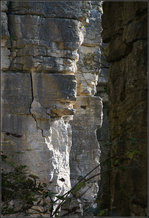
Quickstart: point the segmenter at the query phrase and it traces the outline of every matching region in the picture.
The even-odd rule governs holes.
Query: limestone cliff
[[[82,44],[84,36],[82,26],[86,25],[86,20],[89,15],[90,4],[87,2],[29,2],[3,1],[2,4],[2,96],[2,112],[3,116],[2,129],[3,152],[8,154],[10,158],[18,163],[27,165],[30,172],[40,177],[41,181],[48,183],[50,187],[58,193],[62,194],[71,188],[70,177],[69,156],[72,143],[72,131],[69,122],[72,118],[74,111],[73,106],[76,100],[76,84],[77,86],[76,73],[77,69],[76,64],[79,58],[78,51],[79,46]]]
[[[92,7],[89,18],[89,22],[83,29],[85,34],[83,43],[79,49],[79,60],[77,63],[77,98],[74,107],[76,110],[72,123],[72,146],[70,156],[71,178],[72,184],[75,184],[78,180],[79,176],[84,176],[95,167],[100,164],[100,147],[99,143],[97,139],[97,129],[101,127],[103,118],[102,107],[103,109],[102,100],[99,96],[95,96],[96,92],[96,87],[98,82],[98,78],[100,71],[100,62],[101,56],[100,52],[101,38],[101,3],[94,1],[92,3]],[[95,202],[99,188],[98,183],[100,176],[98,176],[91,180],[81,192],[82,198],[81,198],[83,206],[87,209],[87,205],[90,207],[95,207],[96,203]],[[93,174],[100,173],[100,168],[99,166]]]
[[[118,215],[129,216],[143,216],[147,215],[147,170],[147,115],[147,36],[147,2],[137,2],[103,2],[103,12],[104,12],[102,21],[103,31],[102,35],[104,43],[108,43],[105,52],[107,59],[110,64],[109,71],[108,87],[109,93],[109,115],[110,129],[111,151],[111,156],[116,157],[112,159],[111,167],[117,167],[118,165],[128,168],[121,170],[115,169],[111,174],[110,179],[111,199],[111,210]]]
[[[2,151],[8,155],[10,159],[18,163],[27,165],[28,171],[38,176],[42,182],[46,182],[51,189],[58,194],[63,194],[69,190],[77,181],[77,177],[85,175],[99,163],[100,153],[100,147],[97,139],[96,130],[102,125],[102,100],[99,96],[95,96],[100,66],[100,49],[101,39],[100,35],[101,29],[101,3],[84,1],[35,2],[3,1],[2,4],[2,113],[3,120],[2,125]],[[89,204],[94,205],[98,191],[98,181],[101,177],[97,177],[88,183],[87,188],[88,192],[84,195]],[[100,167],[96,172],[100,173]]]

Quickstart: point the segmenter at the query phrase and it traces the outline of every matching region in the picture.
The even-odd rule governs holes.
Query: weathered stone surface
[[[106,13],[106,18],[105,20],[103,15],[104,30],[102,33],[102,34],[104,41],[105,42],[109,41],[110,38],[117,34],[121,34],[124,28],[128,29],[126,28],[128,27],[124,25],[126,24],[129,25],[129,22],[133,21],[134,22],[136,22],[138,19],[142,20],[141,16],[143,15],[144,16],[143,12],[147,12],[146,3],[144,4],[140,2],[130,2],[130,4],[125,4],[125,2],[108,2],[110,3],[106,6],[105,7],[103,3],[103,8],[105,15]],[[114,9],[111,15],[111,10],[112,6]],[[132,26],[131,28],[133,28],[133,24],[132,22]],[[110,19],[110,23],[109,21]],[[134,35],[134,32],[133,33]]]
[[[101,210],[105,210],[106,208],[110,208],[110,182],[109,184],[110,179],[109,170],[109,166],[102,163],[110,157],[109,134],[109,126],[108,113],[109,109],[108,104],[109,100],[108,95],[108,89],[107,85],[108,81],[108,76],[109,68],[104,52],[106,45],[107,44],[102,43],[101,48],[102,48],[101,53],[101,66],[99,76],[98,78],[97,91],[96,95],[101,97],[103,102],[103,122],[102,127],[97,130],[97,135],[98,141],[100,145],[101,155],[100,154],[101,172],[101,178],[99,182],[99,189],[97,199],[98,204],[98,208]]]
[[[101,11],[97,8],[97,3],[94,4],[96,5],[93,4],[89,19],[89,23],[84,30],[85,36],[84,41],[82,45],[79,49],[79,52],[80,58],[77,65],[78,72],[77,74],[77,78],[78,84],[77,89],[78,95],[91,95],[91,96],[95,95],[99,72],[100,59],[100,57],[101,59],[99,46],[101,42],[100,33],[101,35]]]
[[[25,15],[29,14],[33,15],[37,15],[39,16],[49,18],[47,17],[54,18],[59,18],[64,19],[62,18],[72,19],[76,19],[85,22],[87,17],[88,17],[89,11],[89,10],[91,7],[89,1],[85,2],[78,1],[78,2],[73,1],[69,1],[63,2],[64,1],[54,2],[49,2],[51,3],[44,1],[46,2],[36,2],[36,4],[35,4],[32,2],[11,2],[10,6],[11,12],[11,13],[16,14]]]
[[[2,56],[1,61],[2,65],[1,63],[1,69],[3,70],[7,70],[8,69],[10,65],[10,61],[9,57],[10,53],[9,49],[6,47],[1,47],[1,58]]]
[[[99,48],[101,41],[100,35],[101,29],[100,24],[101,12],[98,7],[98,2],[92,1],[92,8],[89,19],[89,24],[82,28],[85,34],[84,41],[82,45],[79,49],[79,60],[77,63],[77,68],[78,70],[76,75],[77,83],[77,97],[76,102],[74,105],[75,112],[73,121],[71,122],[72,128],[72,146],[70,155],[70,159],[71,181],[73,185],[77,183],[80,176],[85,176],[91,170],[99,164],[101,150],[97,138],[97,129],[101,127],[102,123],[103,116],[102,111],[102,102],[100,97],[94,96],[96,92],[96,87],[98,80],[99,71],[100,53],[100,48]],[[94,208],[98,205],[95,202],[99,189],[98,182],[100,179],[100,175],[90,180],[89,180],[85,187],[80,190],[76,195],[77,196],[81,195],[78,199],[77,205],[81,205],[80,210],[80,214],[86,215],[90,212],[86,210],[87,207]],[[100,173],[100,166],[91,175],[98,173]],[[96,37],[98,34],[98,38]]]
[[[6,6],[3,7],[3,23],[2,21],[3,39],[2,43],[3,49],[3,69],[2,82],[3,121],[2,130],[3,152],[8,154],[12,160],[19,164],[26,164],[29,172],[38,176],[42,182],[46,182],[51,189],[59,194],[63,194],[71,188],[70,176],[69,157],[72,140],[72,131],[69,122],[73,117],[75,111],[73,107],[76,100],[76,75],[77,70],[76,63],[79,59],[78,50],[84,39],[84,34],[82,26],[86,24],[90,6],[87,2],[62,2],[58,3],[49,1],[44,3],[22,2],[8,2],[8,12]]]
[[[7,39],[9,38],[8,28],[8,24],[7,15],[5,12],[2,12],[1,15],[1,36],[4,40],[4,38]]]
[[[16,73],[8,72],[3,72],[2,77],[2,109],[3,113],[20,114],[29,114],[30,112],[30,106],[32,102],[32,94],[31,79],[31,75],[29,74]]]
[[[95,47],[93,46],[97,45],[97,48],[101,42],[101,37],[99,37],[101,30],[102,32],[101,25],[101,17],[102,13],[100,9],[100,8],[97,7],[98,1],[97,3],[96,1],[94,6],[92,2],[92,9],[90,13],[89,21],[89,25],[86,25],[86,29],[85,27],[86,33],[86,38],[85,36],[83,44],[90,46],[91,46]]]
[[[72,133],[73,131],[72,140],[72,146],[70,159],[71,169],[71,178],[72,184],[76,183],[79,176],[84,176],[95,167],[99,164],[100,151],[100,147],[98,143],[96,133],[97,127],[101,127],[102,123],[102,102],[100,98],[99,97],[83,96],[78,96],[77,99],[75,106],[76,112],[74,116],[74,118],[72,122]],[[82,191],[83,193],[86,189],[86,193],[82,197],[87,200],[91,207],[92,205],[93,207],[98,191],[98,181],[101,177],[99,176],[88,182],[87,186]],[[93,172],[98,174],[100,170],[100,166],[98,169]],[[87,191],[88,187],[90,189]],[[82,202],[83,204],[83,199]]]
[[[7,115],[3,123],[4,127],[3,130],[4,132],[2,136],[3,142],[3,152],[8,154],[8,155],[11,159],[17,163],[26,164],[28,168],[29,172],[30,172],[40,177],[41,181],[47,182],[49,185],[49,172],[50,174],[49,164],[48,160],[51,158],[51,154],[45,142],[45,138],[41,135],[41,130],[36,128],[36,123],[32,116],[20,115]]]
[[[4,3],[2,3],[2,7],[1,20],[1,69],[3,70],[7,70],[9,68],[10,64],[10,58],[9,60],[10,53],[10,49],[9,51],[10,45],[9,37],[8,26],[8,21],[6,11],[7,13],[7,7],[6,2]]]
[[[21,15],[23,16],[17,15],[9,15],[10,26],[12,24],[11,35],[16,39],[22,38],[23,40],[27,39],[32,40],[44,41],[46,42],[44,43],[48,43],[48,41],[58,42],[62,42],[64,44],[68,42],[74,43],[74,46],[76,41],[79,42],[80,40],[78,35],[79,27],[81,27],[81,22],[80,22],[76,20],[66,19],[42,18],[38,16],[28,15]],[[65,29],[65,31],[62,30]]]
[[[110,3],[104,2],[103,7],[104,12],[103,19],[103,38],[104,42],[108,42],[108,60],[111,62],[109,70],[109,102],[110,139],[112,144],[111,151],[112,156],[118,155],[121,159],[120,166],[128,166],[128,170],[122,171],[117,169],[111,173],[110,179],[111,197],[111,208],[115,207],[114,211],[120,215],[127,216],[147,216],[147,175],[146,171],[147,159],[147,121],[146,117],[147,111],[147,2],[124,2]],[[116,166],[115,160],[111,160],[111,167]],[[134,155],[131,158],[129,155],[138,151],[138,155]]]
[[[51,74],[33,73],[33,86],[34,98],[45,108],[50,108],[59,102],[64,102],[68,103],[76,100],[76,85],[75,76],[73,75],[67,75]]]
[[[24,121],[23,117],[24,119],[24,117],[16,115],[17,114],[10,114],[8,113],[6,114],[7,113],[3,114],[2,127],[2,131],[15,136],[15,135],[19,137],[20,135],[20,138],[23,134],[24,129],[22,129],[22,124]]]
[[[127,28],[124,29],[123,36],[123,41],[128,44],[132,43],[133,41],[146,39],[147,31],[147,27],[146,29],[147,23],[146,17],[145,15],[143,16],[138,20],[137,19],[127,25]]]
[[[118,60],[129,54],[131,51],[131,47],[124,43],[123,44],[122,37],[123,36],[119,36],[115,38],[115,40],[114,38],[110,44],[108,44],[105,50],[107,58],[107,61],[110,61],[108,62]],[[114,47],[115,49],[113,50],[112,48]]]
[[[110,179],[109,170],[109,166],[105,164],[102,163],[110,157],[109,134],[109,129],[108,110],[108,101],[105,101],[102,97],[103,101],[103,120],[102,127],[97,130],[97,138],[100,145],[101,154],[100,154],[101,172],[101,178],[99,182],[99,190],[97,200],[98,198],[98,206],[101,210],[107,208],[109,208],[110,204]],[[104,92],[103,93],[104,95]]]
[[[36,100],[35,98],[32,103],[30,111],[32,115],[36,122],[37,128],[38,128],[42,131],[42,135],[45,136],[50,136],[50,130],[49,132],[50,126],[50,117],[47,113],[46,109],[37,101]]]
[[[11,116],[12,118],[10,122],[11,126],[5,126],[3,136],[3,151],[9,153],[7,154],[11,157],[16,154],[15,161],[19,163],[26,163],[30,171],[34,174],[40,177],[40,179],[48,184],[50,183],[50,187],[54,189],[57,193],[62,194],[70,189],[70,181],[69,177],[70,172],[69,167],[69,156],[71,145],[71,128],[68,123],[64,122],[63,118],[58,119],[51,122],[49,130],[50,136],[46,137],[43,137],[40,129],[36,128],[36,123],[32,116]],[[66,179],[64,181],[58,180],[62,178]],[[21,134],[20,138],[18,134]]]
[[[87,47],[83,45],[79,50],[80,57],[81,57],[78,63],[78,72],[77,77],[78,83],[77,90],[79,95],[94,95],[96,92],[96,87],[98,79],[99,67],[98,69],[99,59],[99,47]]]
[[[63,194],[68,191],[69,191],[71,186],[70,181],[70,174],[69,161],[69,157],[71,146],[72,141],[71,140],[71,128],[70,124],[63,122],[65,121],[61,118],[51,122],[51,127],[50,132],[51,130],[51,136],[45,138],[45,143],[46,143],[51,155],[51,157],[49,161],[49,163],[51,170],[49,173],[50,178],[51,186],[55,192],[56,191],[59,194]],[[65,181],[61,181],[62,177]]]
[[[26,164],[29,172],[38,176],[42,182],[46,182],[49,186],[49,188],[61,195],[70,190],[71,185],[77,182],[77,176],[86,174],[90,170],[99,163],[100,149],[97,139],[96,130],[101,126],[102,120],[102,103],[100,98],[94,96],[99,72],[98,66],[100,57],[99,44],[102,41],[97,36],[101,32],[100,23],[101,12],[98,7],[99,3],[93,3],[93,9],[91,10],[90,23],[86,30],[84,26],[88,23],[89,9],[91,9],[91,2],[85,1],[55,2],[14,2],[12,1],[7,4],[3,4],[3,19],[2,26],[3,34],[2,43],[4,60],[3,61],[2,90],[3,116],[2,134],[3,150],[11,159],[19,164]],[[90,188],[84,197],[94,205],[94,201],[97,195],[99,176],[88,183],[87,187]],[[70,179],[70,151],[72,143],[72,126],[74,131],[73,135],[72,164],[72,184]],[[76,111],[75,119],[71,126],[69,123],[72,118]],[[84,39],[85,31],[86,37],[85,42],[81,48],[80,47]],[[80,63],[76,64],[80,57]],[[86,159],[86,165],[82,165]],[[97,30],[95,35],[93,29]],[[75,161],[80,159],[80,163]],[[85,130],[82,125],[82,121],[85,128]],[[81,142],[79,139],[81,133]]]
[[[15,49],[13,53],[11,53],[12,60],[11,63],[11,70],[35,71],[36,72],[49,72],[76,73],[76,60],[78,60],[77,50],[80,45],[83,41],[83,33],[81,29],[82,24],[80,21],[71,19],[51,18],[45,18],[37,16],[29,15],[19,15],[9,14],[10,35],[14,49]]]
[[[8,2],[6,1],[2,1],[1,4],[1,11],[3,12],[7,12],[8,8],[7,6]]]

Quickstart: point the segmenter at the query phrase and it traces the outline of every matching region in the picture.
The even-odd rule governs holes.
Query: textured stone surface
[[[78,94],[81,95],[94,95],[96,92],[96,87],[98,79],[99,67],[98,69],[99,57],[99,47],[87,47],[83,45],[79,50],[80,57],[81,57],[78,64],[78,72],[77,76],[78,84]]]
[[[4,129],[3,127],[4,132],[2,136],[4,141],[3,146],[3,151],[8,153],[10,157],[14,158],[15,155],[15,161],[19,163],[27,163],[28,169],[34,174],[40,177],[40,179],[50,185],[50,187],[54,189],[55,192],[62,194],[70,189],[70,181],[69,176],[70,172],[69,167],[69,156],[71,145],[71,128],[69,124],[64,122],[62,118],[58,120],[50,122],[50,128],[49,127],[50,136],[46,137],[43,137],[40,129],[37,129],[35,120],[31,116],[19,115],[21,116],[11,115],[11,119],[9,119],[10,122],[8,126],[6,120],[4,122]],[[65,182],[61,182],[61,178],[65,178]]]
[[[83,29],[85,35],[83,45],[79,48],[79,52],[80,58],[77,65],[78,70],[77,74],[77,78],[78,84],[77,89],[78,95],[90,95],[94,96],[96,92],[96,88],[98,79],[100,62],[100,51],[99,46],[101,43],[101,39],[100,35],[101,29],[101,12],[98,7],[96,10],[97,4],[93,5],[92,4],[92,9],[90,13],[89,22],[90,23],[84,28]]]
[[[121,156],[126,160],[120,162],[120,166],[126,166],[131,167],[124,171],[118,170],[113,171],[110,177],[111,199],[111,208],[114,207],[115,212],[120,215],[127,216],[143,216],[147,215],[146,209],[147,205],[147,176],[146,172],[147,156],[147,121],[146,117],[147,111],[147,3],[143,2],[109,2],[105,3],[103,5],[104,16],[103,14],[103,40],[108,43],[106,50],[107,59],[110,63],[109,74],[109,110],[110,132],[110,139],[112,143],[111,150],[111,156],[116,155]],[[129,155],[138,150],[140,153],[132,158]],[[114,160],[111,162],[112,168],[116,164]]]
[[[96,129],[102,126],[102,102],[99,97],[85,96],[78,96],[75,106],[76,112],[73,119],[72,124],[72,146],[70,155],[70,159],[71,181],[72,185],[76,184],[81,176],[85,176],[88,173],[99,164],[101,150],[97,138]],[[94,178],[88,181],[85,187],[80,190],[77,194],[82,196],[79,198],[83,208],[84,209],[93,207],[93,208],[97,206],[95,202],[96,200],[99,189],[98,182],[101,179],[100,174]],[[100,173],[100,166],[89,176],[89,177],[96,174]],[[83,214],[88,214],[88,211],[84,211]]]
[[[9,49],[10,45],[9,37],[8,26],[8,18],[6,13],[7,11],[7,3],[8,2],[4,1],[1,6],[1,12],[2,10],[1,15],[1,68],[2,70],[6,70],[8,69],[10,65],[10,61],[9,57],[10,53]]]
[[[10,14],[9,17],[10,29],[10,38],[12,39],[14,47],[14,51],[12,55],[11,70],[35,71],[36,72],[55,72],[76,73],[76,66],[75,61],[77,58],[76,51],[83,40],[83,34],[81,30],[81,22],[76,20],[69,19],[43,18],[38,16],[28,15],[14,15]]]
[[[4,72],[2,75],[2,95],[3,111],[4,113],[19,114],[29,114],[30,112],[30,106],[32,102],[32,94],[31,79],[30,74],[15,73],[9,72],[8,73]]]
[[[47,74],[37,73],[39,74],[34,73],[33,76],[33,86],[34,98],[38,100],[41,104],[43,106],[46,108],[50,108],[51,104],[54,103],[56,104],[56,101],[60,101],[67,102],[75,101],[76,97],[76,85],[75,76],[73,75],[67,75],[51,74]]]
[[[64,118],[59,119],[51,122],[51,127],[50,132],[51,130],[51,136],[45,138],[45,143],[46,143],[50,153],[51,157],[49,161],[49,164],[51,167],[50,177],[51,185],[58,194],[63,194],[68,191],[69,191],[71,186],[70,181],[70,174],[69,161],[69,157],[71,146],[72,141],[71,138],[72,133],[70,124],[69,124],[62,119]],[[63,179],[65,181],[60,181]]]
[[[63,194],[71,188],[70,178],[69,155],[72,142],[72,134],[71,127],[69,123],[75,111],[73,107],[76,100],[76,62],[79,60],[78,49],[84,39],[82,26],[86,24],[89,13],[90,5],[88,2],[63,2],[59,3],[55,2],[36,3],[30,2],[2,2],[2,50],[3,54],[2,67],[2,109],[3,113],[2,132],[3,152],[8,154],[12,160],[20,164],[26,164],[30,172],[38,176],[42,182],[46,182],[52,190],[59,194]],[[76,7],[79,3],[80,7]]]
[[[2,131],[3,151],[6,152],[11,159],[19,164],[27,165],[29,172],[38,176],[42,182],[46,182],[49,186],[49,188],[61,195],[68,191],[77,181],[77,176],[83,176],[99,163],[100,151],[100,147],[97,138],[96,130],[102,126],[102,102],[100,97],[94,96],[96,92],[96,87],[98,80],[100,52],[99,45],[101,42],[100,34],[101,30],[101,11],[98,6],[102,6],[100,2],[76,1],[56,2],[29,2],[10,1],[2,3],[2,50],[3,54],[2,67],[2,106],[3,116]],[[98,182],[100,175],[90,181],[84,191],[88,190],[84,196],[86,200],[91,206],[95,206],[95,202],[98,190]],[[70,161],[71,163],[71,177],[70,174]],[[100,167],[96,172],[100,173]],[[72,120],[75,113],[74,122]]]
[[[3,128],[3,149],[4,153],[6,152],[11,159],[17,163],[23,164],[27,164],[28,170],[35,175],[39,176],[41,180],[48,183],[49,185],[49,176],[50,170],[49,165],[49,161],[48,161],[51,157],[50,152],[45,142],[45,140],[43,136],[42,138],[41,130],[36,128],[36,123],[32,116],[22,115],[7,115],[3,123],[4,127]]]
[[[96,133],[97,126],[101,126],[102,122],[102,102],[100,98],[99,97],[83,96],[78,96],[77,101],[75,106],[76,112],[76,113],[72,122],[73,139],[72,143],[73,145],[71,155],[71,159],[72,165],[71,169],[72,171],[71,175],[73,183],[77,181],[76,174],[78,177],[82,175],[83,176],[97,165],[99,164],[100,148],[100,147],[97,140]],[[96,177],[95,181],[97,182],[98,180]],[[95,172],[99,172],[99,168],[98,170]],[[86,194],[89,195],[91,198],[90,194]],[[80,137],[77,136],[79,135]]]
[[[77,3],[73,1],[72,2],[66,1],[67,2],[60,1],[58,2],[50,2],[50,4],[47,2],[36,2],[36,4],[35,4],[32,2],[12,2],[10,6],[10,8],[13,14],[23,14],[21,15],[28,14],[37,15],[42,17],[62,18],[75,19],[83,21],[87,18],[89,13],[89,9],[91,8],[90,4],[88,1],[84,2],[77,2]]]
[[[8,6],[9,6],[9,10],[8,17],[9,25],[2,25],[9,29],[10,38],[12,45],[10,59],[11,63],[10,67],[11,71],[20,71],[45,72],[49,72],[53,73],[57,72],[68,73],[76,73],[76,62],[78,58],[77,50],[83,41],[83,34],[82,27],[86,22],[87,17],[89,13],[90,4],[87,2],[49,2],[36,2],[36,5],[32,2],[10,2]],[[5,27],[3,32],[6,33]],[[75,7],[79,5],[79,3],[80,7]]]
[[[102,109],[103,106],[101,98],[98,96],[94,96],[96,92],[96,88],[98,81],[100,57],[100,47],[101,40],[100,36],[101,30],[101,12],[98,6],[99,2],[92,2],[92,8],[89,19],[89,24],[83,27],[84,35],[85,33],[83,45],[79,49],[79,60],[77,63],[77,69],[78,69],[76,77],[77,83],[77,98],[74,107],[76,111],[74,115],[74,119],[71,123],[72,127],[72,146],[70,156],[70,160],[71,180],[72,184],[77,184],[79,176],[84,176],[95,167],[99,164],[101,150],[97,138],[97,129],[101,127],[103,118]],[[89,183],[78,193],[83,196],[81,196],[80,200],[83,207],[81,208],[85,209],[89,207],[93,208],[97,206],[95,202],[99,189],[98,182],[100,179],[100,175],[87,182]],[[100,172],[100,167],[98,167],[90,176]],[[82,212],[85,216],[90,212],[86,210],[87,211]]]
[[[109,101],[108,91],[107,82],[108,84],[108,79],[109,65],[107,61],[105,56],[105,52],[106,44],[102,42],[101,47],[101,51],[100,70],[100,74],[99,72],[97,87],[96,86],[97,91],[96,95],[101,97],[103,102],[103,122],[102,127],[97,130],[97,137],[100,145],[101,153],[100,157],[101,167],[101,178],[99,182],[99,190],[97,200],[99,209],[102,210],[109,208],[110,198],[110,182],[109,184],[110,178],[109,173],[109,169],[108,165],[102,163],[109,158],[110,152],[109,153],[110,149],[108,142],[109,142],[109,126],[108,113],[109,109],[108,105]]]

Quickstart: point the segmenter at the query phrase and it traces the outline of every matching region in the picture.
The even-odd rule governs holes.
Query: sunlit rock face
[[[122,216],[147,216],[147,6],[148,8],[147,2],[122,2],[103,2],[103,32],[102,34],[104,42],[108,44],[106,50],[107,61],[110,63],[108,88],[109,92],[109,116],[110,130],[111,152],[111,156],[118,156],[120,161],[119,163],[121,167],[125,167],[126,170],[121,170],[117,169],[111,172],[110,179],[110,200],[112,213]],[[111,163],[112,167],[118,166],[117,165],[114,158]]]
[[[99,96],[95,96],[96,92],[97,92],[96,88],[98,81],[98,77],[100,74],[100,65],[101,55],[100,46],[102,41],[101,38],[101,17],[102,13],[100,8],[101,4],[93,1],[92,3],[92,8],[90,12],[89,23],[83,28],[84,34],[84,41],[79,50],[79,60],[77,63],[77,69],[78,69],[76,77],[77,79],[77,98],[74,107],[76,111],[74,118],[71,123],[72,127],[72,145],[70,157],[71,181],[73,185],[76,184],[81,176],[84,176],[88,173],[95,167],[99,165],[97,169],[93,173],[89,175],[89,177],[98,173],[100,173],[100,156],[101,154],[100,145],[97,139],[97,129],[102,126],[103,116],[102,110],[103,108],[102,100]],[[100,175],[99,175],[88,181],[86,186],[80,191],[81,201],[84,209],[89,208],[95,208],[96,204],[95,202],[99,188],[98,182],[100,179]],[[86,214],[90,212],[87,210],[83,212]]]
[[[77,69],[76,63],[79,59],[78,50],[84,39],[84,34],[81,26],[86,25],[89,14],[90,6],[87,2],[26,2],[10,2],[2,1],[2,86],[2,107],[3,121],[2,126],[3,152],[6,152],[11,159],[20,164],[27,165],[29,172],[38,176],[42,182],[46,182],[53,191],[62,194],[69,190],[71,186],[70,177],[69,156],[72,143],[72,130],[69,121],[73,119],[74,109],[74,105],[76,101],[77,85],[76,75]]]
[[[51,190],[57,194],[62,195],[70,189],[77,181],[77,176],[83,176],[99,164],[100,156],[100,146],[97,139],[97,129],[101,127],[103,117],[102,110],[103,106],[101,97],[95,96],[100,70],[101,18],[101,4],[96,2],[79,1],[43,2],[15,2],[2,2],[2,87],[2,113],[3,117],[2,128],[2,132],[3,152],[8,154],[9,158],[19,164],[26,165],[29,172],[38,176],[42,182],[46,182]],[[99,188],[98,183],[100,176],[97,176],[86,184],[84,197],[89,205],[96,206],[95,202]],[[100,173],[100,167],[93,173]],[[80,205],[85,206],[84,201]]]

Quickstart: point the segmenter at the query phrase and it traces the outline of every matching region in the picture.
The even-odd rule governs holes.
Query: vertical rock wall
[[[2,149],[4,153],[7,153],[10,159],[20,164],[27,165],[29,171],[38,176],[43,181],[49,184],[52,189],[58,193],[62,194],[71,188],[70,179],[69,157],[72,141],[72,131],[69,122],[72,119],[74,112],[73,106],[76,100],[76,86],[77,82],[76,77],[76,63],[78,60],[78,49],[83,41],[83,32],[82,28],[86,23],[90,6],[87,2],[31,2],[2,1],[2,113],[3,117],[2,128]]]
[[[89,22],[83,29],[85,35],[83,43],[79,49],[79,60],[77,64],[78,71],[77,72],[77,99],[74,107],[76,110],[73,121],[71,122],[72,126],[72,145],[70,157],[71,179],[72,184],[77,184],[79,176],[84,176],[95,167],[99,164],[100,158],[100,146],[97,139],[97,130],[102,124],[102,100],[99,96],[95,96],[96,92],[96,88],[98,81],[98,77],[100,69],[99,65],[101,57],[100,58],[101,32],[101,4],[96,1],[92,1],[92,8],[90,12]],[[83,206],[87,209],[86,204],[90,207],[95,207],[95,202],[99,188],[98,183],[100,176],[98,176],[88,182],[86,186],[80,193]],[[100,172],[100,167],[99,167],[90,175],[93,175]]]
[[[103,25],[103,41],[108,44],[106,51],[107,60],[110,62],[109,75],[109,111],[110,133],[110,139],[112,143],[111,148],[111,156],[115,156],[111,163],[112,167],[127,166],[124,170],[116,169],[112,171],[110,178],[111,199],[111,208],[114,214],[126,216],[146,216],[147,200],[147,173],[146,169],[147,159],[147,80],[147,2],[137,2],[103,2]]]
[[[102,127],[97,130],[97,136],[100,146],[101,153],[100,157],[101,169],[101,178],[99,182],[98,202],[98,206],[101,210],[109,208],[110,203],[109,198],[110,200],[110,183],[109,170],[109,166],[108,164],[104,164],[105,161],[109,159],[110,155],[109,138],[109,124],[108,115],[109,107],[108,88],[107,84],[108,82],[108,78],[109,64],[107,63],[104,51],[106,47],[106,44],[102,43],[101,48],[101,64],[99,76],[98,78],[97,91],[96,95],[101,97],[103,102],[103,120]]]

